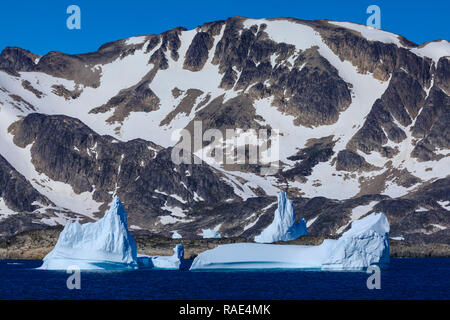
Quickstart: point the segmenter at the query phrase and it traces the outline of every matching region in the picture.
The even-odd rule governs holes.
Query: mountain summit
[[[66,220],[97,221],[106,209],[113,193],[125,200],[130,227],[170,236],[175,231],[184,238],[199,237],[204,229],[215,230],[224,237],[239,236],[253,239],[273,221],[277,194],[284,189],[293,201],[293,208],[306,219],[310,235],[340,235],[356,220],[372,212],[383,212],[390,222],[392,236],[415,242],[450,243],[449,193],[450,143],[450,42],[443,40],[417,45],[398,35],[352,23],[323,20],[311,21],[287,18],[255,19],[237,17],[226,20],[206,23],[192,30],[176,28],[157,35],[140,36],[104,44],[95,52],[73,55],[53,51],[41,57],[21,48],[5,48],[0,55],[0,236],[32,228],[63,224]],[[272,175],[260,175],[260,166],[247,163],[223,164],[210,155],[202,156],[209,143],[193,144],[192,155],[203,159],[202,164],[174,163],[171,159],[172,149],[179,141],[178,130],[184,129],[195,137],[195,121],[201,121],[203,131],[213,129],[224,134],[228,129],[279,131],[279,170]],[[220,145],[229,146],[232,140],[223,139]],[[228,151],[234,156],[235,148]]]

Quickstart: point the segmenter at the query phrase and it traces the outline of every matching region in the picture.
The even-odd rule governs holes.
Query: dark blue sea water
[[[280,270],[276,271],[250,271],[206,272],[172,271],[145,269],[133,271],[125,271],[81,272],[81,290],[67,290],[66,281],[69,275],[63,272],[33,270],[40,265],[41,261],[0,261],[0,299],[259,299],[450,299],[450,258],[432,258],[418,259],[392,259],[389,268],[381,271],[381,289],[368,290],[366,283],[369,274],[361,272],[331,272]]]

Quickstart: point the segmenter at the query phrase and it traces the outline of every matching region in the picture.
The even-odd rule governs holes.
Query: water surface
[[[286,270],[258,271],[239,271],[189,272],[186,267],[180,271],[144,269],[128,271],[81,272],[81,290],[69,290],[66,285],[69,274],[59,271],[45,271],[32,269],[41,265],[41,261],[0,260],[0,299],[278,299],[450,299],[450,258],[393,258],[388,269],[381,271],[381,289],[368,290],[366,283],[369,274],[362,272],[333,272]]]

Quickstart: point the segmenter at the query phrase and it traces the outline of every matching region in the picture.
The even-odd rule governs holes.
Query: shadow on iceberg
[[[278,206],[274,214],[274,219],[270,225],[254,238],[254,241],[260,243],[270,243],[280,241],[291,241],[308,234],[307,231],[306,221],[302,218],[297,224],[296,221],[294,207],[292,201],[288,199],[286,193],[283,191],[279,193],[277,198]]]
[[[127,214],[120,201],[119,197],[115,197],[110,209],[103,218],[93,223],[87,223],[82,225],[77,222],[73,222],[69,221],[61,233],[57,242],[54,248],[43,260],[43,265],[37,269],[48,270],[66,270],[70,267],[77,267],[82,270],[111,270],[134,269],[138,268],[137,257],[137,252],[135,240],[128,230],[127,221]]]
[[[249,243],[240,243],[221,245],[214,249],[203,252],[197,256],[191,266],[190,270],[220,269],[293,269],[339,270],[350,271],[364,270],[371,265],[377,265],[384,268],[389,262],[389,244],[388,240],[389,226],[387,219],[382,213],[374,213],[364,218],[353,222],[350,229],[337,240],[327,239],[320,245],[316,246]]]

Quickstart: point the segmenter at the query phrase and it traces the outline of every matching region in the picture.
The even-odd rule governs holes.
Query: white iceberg
[[[337,240],[331,245],[329,253],[326,260],[322,264],[322,269],[334,269],[339,270],[364,269],[373,264],[384,266],[389,263],[389,231],[390,229],[388,221],[384,214],[380,213],[374,213],[364,218],[352,222],[351,229],[346,232]]]
[[[270,243],[280,241],[287,241],[294,240],[304,235],[307,235],[306,221],[302,219],[296,224],[295,217],[295,213],[292,201],[288,199],[285,192],[280,192],[278,195],[278,207],[275,212],[274,219],[270,225],[254,238],[254,241],[260,243]]]
[[[172,231],[172,239],[181,239],[182,237],[176,230],[174,231]]]
[[[154,256],[138,255],[138,263],[143,266],[156,268],[157,269],[172,269],[176,270],[180,269],[182,263],[184,259],[184,246],[181,244],[177,244],[174,249],[174,254],[171,256]]]
[[[43,260],[43,265],[38,269],[55,270],[65,270],[70,266],[78,266],[81,270],[90,269],[96,270],[124,269],[137,268],[137,250],[135,240],[128,231],[127,222],[127,214],[120,201],[119,197],[115,197],[111,207],[104,217],[96,222],[92,223],[87,223],[82,225],[77,222],[68,222],[59,237],[57,243],[54,248]]]
[[[204,239],[213,238],[221,238],[221,235],[214,230],[210,229],[205,229],[203,230],[202,231],[202,236]]]
[[[190,270],[215,269],[273,269],[284,268],[334,270],[365,270],[368,266],[376,264],[382,267],[389,263],[389,244],[388,239],[389,225],[385,216],[380,213],[374,213],[358,221],[353,222],[351,228],[336,240],[327,239],[319,246],[262,244],[256,243],[242,243],[221,245],[214,249],[206,251],[198,255],[191,266]]]

